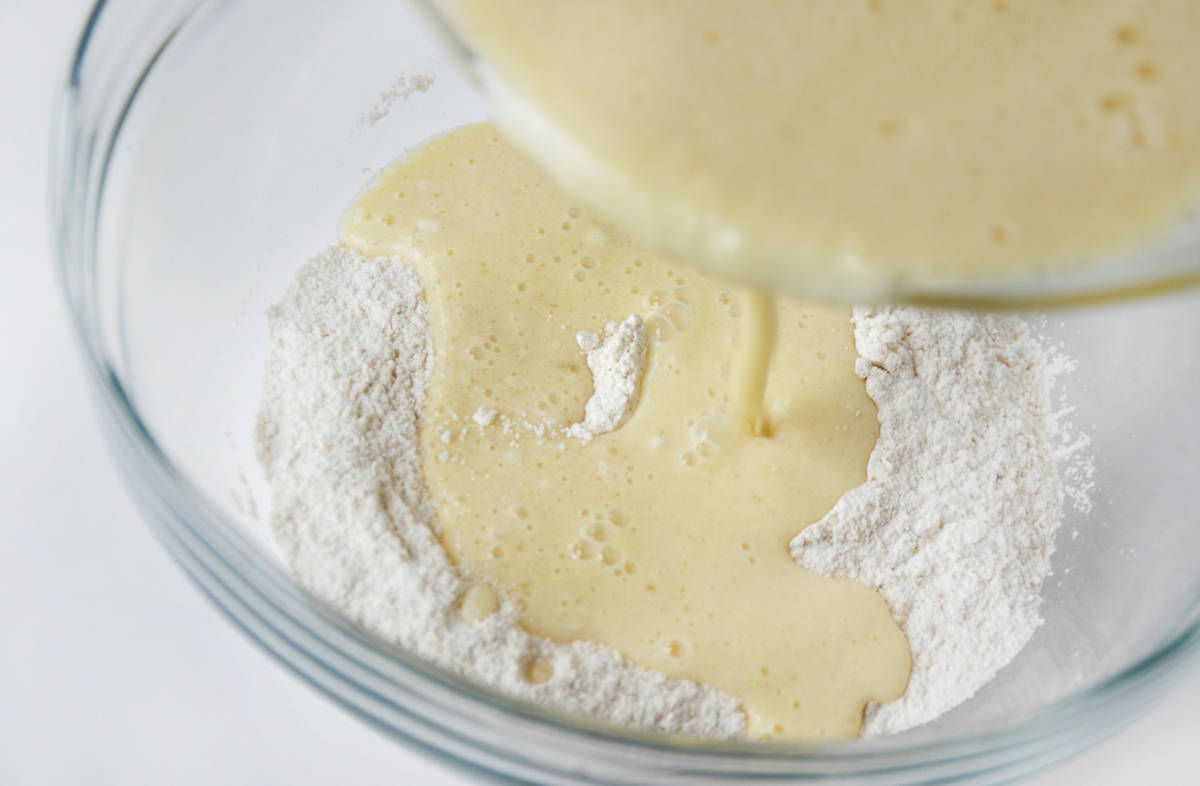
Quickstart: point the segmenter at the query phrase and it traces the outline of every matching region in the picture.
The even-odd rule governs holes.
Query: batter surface
[[[437,508],[443,544],[476,585],[463,599],[462,614],[476,620],[496,610],[496,592],[518,599],[522,627],[555,641],[592,640],[612,646],[634,662],[676,677],[701,681],[741,699],[751,737],[844,738],[858,735],[866,702],[896,699],[905,689],[910,663],[908,645],[881,598],[863,584],[815,575],[792,562],[786,546],[799,530],[822,517],[846,491],[861,484],[878,431],[874,407],[857,375],[849,310],[779,301],[777,359],[765,391],[771,438],[755,438],[731,421],[726,392],[740,303],[726,285],[630,242],[565,195],[486,123],[444,135],[391,166],[359,197],[342,222],[341,241],[362,254],[412,259],[424,282],[436,360],[419,433],[426,483]],[[641,316],[650,345],[635,412],[621,428],[586,441],[565,432],[582,418],[594,385],[575,334],[580,330],[601,333],[632,315]],[[553,667],[539,660],[528,667],[529,682],[553,680]]]
[[[445,0],[448,15],[481,57],[505,129],[567,187],[648,243],[715,272],[767,288],[846,300],[884,299],[914,282],[997,278],[1070,266],[1138,246],[1193,212],[1200,192],[1200,103],[1194,94],[1200,67],[1200,5],[1191,0],[1062,2],[1055,0],[922,0],[701,1],[565,3],[554,0]]]

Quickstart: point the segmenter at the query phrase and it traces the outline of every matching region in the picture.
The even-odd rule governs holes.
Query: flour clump
[[[630,417],[634,409],[645,364],[648,343],[641,316],[631,315],[620,323],[611,322],[606,325],[603,336],[583,331],[577,334],[576,341],[587,356],[587,363],[593,378],[594,393],[585,404],[585,419],[568,427],[567,435],[588,441],[596,435],[616,430]]]

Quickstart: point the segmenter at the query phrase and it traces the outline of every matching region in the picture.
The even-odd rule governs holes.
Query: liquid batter
[[[917,282],[991,279],[1053,270],[1139,246],[1185,217],[1200,196],[1200,104],[1195,94],[1200,65],[1200,5],[1192,1],[925,0],[761,0],[750,3],[681,0],[566,3],[555,0],[449,0],[443,3],[451,20],[481,57],[505,129],[567,188],[643,240],[720,274],[772,290],[849,300],[884,299]]]
[[[740,310],[739,300],[725,285],[624,239],[557,189],[539,169],[484,124],[450,133],[413,152],[381,175],[355,202],[341,224],[342,243],[366,255],[398,255],[413,261],[423,279],[436,358],[420,433],[425,480],[437,507],[444,546],[477,585],[462,598],[462,615],[478,620],[497,609],[497,592],[516,599],[524,628],[555,641],[586,639],[608,644],[641,666],[707,683],[742,700],[750,736],[812,739],[855,737],[867,701],[885,702],[902,695],[910,668],[908,645],[881,598],[865,585],[803,571],[788,557],[787,541],[865,479],[866,462],[877,437],[875,410],[854,370],[855,354],[848,310],[779,301],[776,364],[765,387],[770,439],[751,438],[730,416],[726,390]],[[634,313],[643,317],[650,344],[636,410],[621,428],[586,441],[565,435],[581,419],[593,384],[575,333],[598,332]],[[535,684],[555,679],[550,664],[534,660],[525,677]]]
[[[765,409],[765,394],[771,359],[778,333],[777,304],[774,296],[756,291],[745,291],[740,295],[741,317],[730,374],[729,391],[731,415],[739,428],[756,436],[769,436],[770,428]]]

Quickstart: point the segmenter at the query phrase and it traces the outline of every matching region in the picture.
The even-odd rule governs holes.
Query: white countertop
[[[0,538],[0,617],[6,631],[0,639],[0,784],[130,784],[393,783],[462,784],[472,782],[370,729],[293,677],[234,629],[188,582],[152,537],[120,483],[97,425],[49,260],[45,186],[50,102],[87,7],[81,0],[7,0],[0,8],[0,349],[0,497],[4,512],[4,534]],[[1197,733],[1200,729],[1200,672],[1194,667],[1165,701],[1110,741],[1038,779],[1037,783],[1200,783]]]

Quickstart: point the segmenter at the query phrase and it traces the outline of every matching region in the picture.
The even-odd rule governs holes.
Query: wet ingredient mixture
[[[1194,99],[1200,68],[1200,6],[1191,0],[1062,2],[1043,0],[852,0],[790,0],[564,3],[553,0],[443,0],[441,7],[483,61],[479,68],[507,134],[552,172],[566,190],[654,247],[729,278],[807,296],[880,301],[932,282],[993,279],[1072,266],[1144,244],[1195,213],[1200,195],[1200,103]]]

